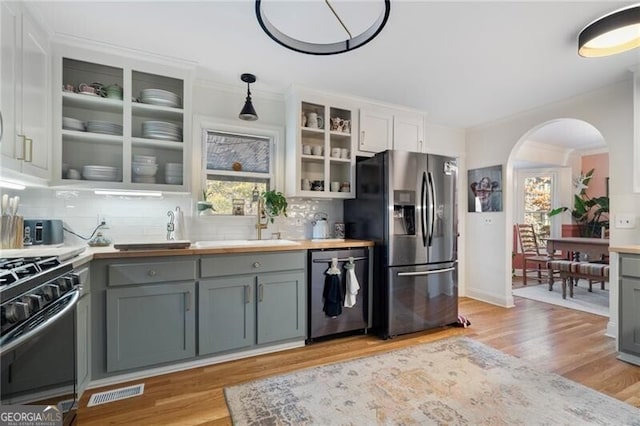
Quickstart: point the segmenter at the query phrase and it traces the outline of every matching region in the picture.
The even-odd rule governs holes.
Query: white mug
[[[331,157],[336,158],[340,158],[341,154],[341,149],[339,148],[332,148],[331,151]]]
[[[311,145],[303,145],[303,154],[306,155],[311,155],[312,151],[312,149]]]
[[[315,145],[312,147],[312,151],[313,155],[318,156],[324,155],[323,154],[323,147],[319,145]]]
[[[301,179],[301,189],[307,191],[311,190],[311,183],[309,179]]]
[[[340,157],[344,159],[348,159],[350,155],[349,149],[345,148],[341,148],[343,149],[340,149]]]
[[[336,192],[340,191],[340,189],[341,183],[337,181],[332,181],[330,184],[330,189],[332,192]]]

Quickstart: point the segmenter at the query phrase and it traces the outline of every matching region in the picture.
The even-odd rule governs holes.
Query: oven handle
[[[70,299],[69,303],[60,311],[56,314],[42,323],[42,324],[5,345],[0,346],[0,355],[1,355],[14,349],[19,346],[27,340],[39,334],[54,324],[68,312],[75,307],[80,295],[79,289],[74,289],[58,300]],[[10,337],[14,333],[10,333],[5,336],[3,340]]]

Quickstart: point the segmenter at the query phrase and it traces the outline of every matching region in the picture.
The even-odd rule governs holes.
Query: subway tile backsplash
[[[98,223],[99,217],[105,217],[109,228],[100,231],[114,242],[127,241],[146,241],[166,239],[168,218],[167,212],[179,206],[184,213],[185,222],[184,226],[186,239],[193,240],[256,239],[255,216],[199,216],[194,201],[189,194],[164,194],[161,198],[146,197],[124,198],[126,197],[96,195],[89,191],[42,189],[31,188],[14,193],[22,198],[19,213],[26,218],[62,219],[69,230],[88,238]],[[314,215],[322,211],[328,215],[331,231],[335,222],[341,222],[343,218],[343,200],[322,200],[295,198],[289,198],[288,217],[279,217],[262,232],[262,239],[271,238],[273,233],[280,233],[281,238],[290,239],[311,239]],[[65,243],[76,243],[80,240],[65,231]]]

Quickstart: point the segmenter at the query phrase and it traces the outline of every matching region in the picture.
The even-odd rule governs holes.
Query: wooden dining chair
[[[536,273],[536,279],[540,285],[543,281],[548,281],[550,271],[546,265],[550,259],[546,253],[546,249],[539,246],[537,236],[533,225],[529,224],[515,224],[514,228],[517,235],[518,245],[523,256],[522,267],[523,285],[527,285],[527,276],[531,271]]]

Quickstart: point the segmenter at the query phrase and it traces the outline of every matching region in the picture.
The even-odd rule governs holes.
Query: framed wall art
[[[468,170],[468,212],[500,212],[503,210],[502,205],[502,189],[503,185],[502,178],[502,165],[488,167]]]

